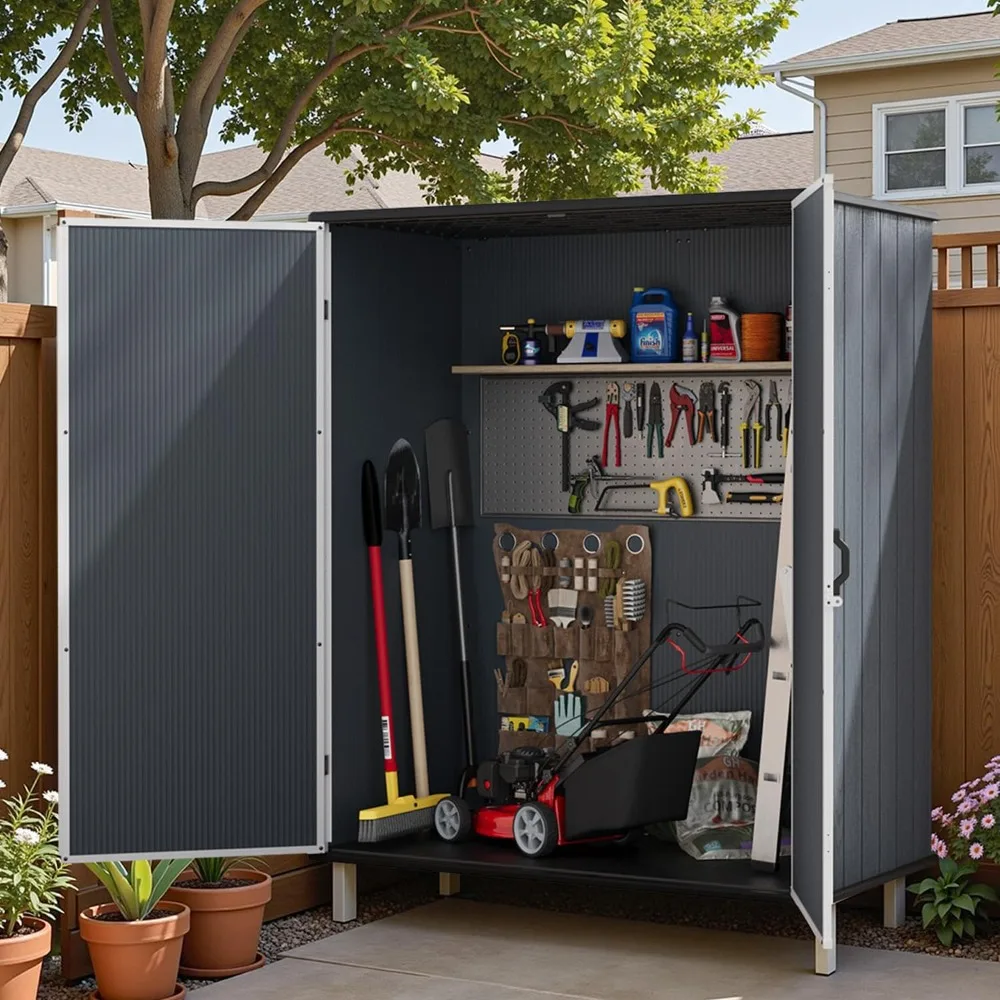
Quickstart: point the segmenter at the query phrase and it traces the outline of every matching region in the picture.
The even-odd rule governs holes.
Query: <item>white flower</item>
[[[8,754],[4,750],[0,749],[0,762],[9,760]]]
[[[36,846],[40,841],[40,836],[36,831],[26,828],[19,828],[14,831],[13,837],[15,841],[21,844]]]
[[[0,789],[5,788],[6,786],[5,781],[4,783],[1,779],[0,782]]]
[[[35,761],[30,765],[32,770],[36,772],[39,775],[51,776],[54,773],[52,768],[49,765]]]
[[[59,798],[58,792],[54,790],[50,790],[43,792],[42,797],[46,802],[53,804],[58,804]]]

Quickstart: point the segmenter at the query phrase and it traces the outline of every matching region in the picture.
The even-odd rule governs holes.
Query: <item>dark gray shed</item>
[[[803,191],[319,214],[306,226],[71,222],[60,233],[60,668],[63,852],[73,858],[324,851],[334,860],[338,914],[351,917],[354,864],[777,898],[793,894],[817,935],[817,970],[834,970],[836,902],[872,885],[889,884],[897,907],[900,877],[928,856],[930,756],[930,220],[903,208],[835,196],[829,180]],[[421,442],[425,426],[443,416],[462,417],[470,428],[474,469],[497,459],[497,418],[516,424],[525,467],[545,476],[550,425],[520,424],[522,377],[493,378],[498,326],[513,319],[620,314],[621,290],[666,277],[681,301],[700,302],[723,290],[751,312],[794,301],[794,396],[794,494],[780,558],[778,520],[760,516],[651,522],[656,579],[680,581],[691,603],[712,603],[718,592],[761,595],[763,620],[788,619],[768,657],[712,693],[708,685],[695,707],[750,708],[756,718],[791,698],[792,861],[777,858],[777,819],[786,758],[784,725],[755,735],[748,752],[761,757],[760,801],[769,801],[774,825],[748,862],[696,862],[674,850],[569,851],[531,862],[504,845],[413,840],[356,844],[358,810],[382,801],[378,706],[357,493],[361,461],[382,459],[399,436]],[[451,788],[462,760],[460,701],[446,538],[425,530],[415,535],[431,787]],[[523,489],[496,499],[489,477],[474,476],[480,515],[465,544],[478,752],[485,758],[495,750],[494,689],[496,582],[490,547],[495,514],[552,522],[556,511],[531,506]],[[402,636],[391,633],[391,662],[402,669]],[[406,741],[399,740],[400,774],[411,773]],[[402,676],[395,690],[398,719],[406,719]],[[398,594],[388,586],[389,620],[398,621]]]

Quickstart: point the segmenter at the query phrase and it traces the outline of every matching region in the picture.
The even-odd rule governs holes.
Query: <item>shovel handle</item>
[[[411,735],[413,751],[416,796],[420,799],[429,795],[429,780],[427,763],[420,662],[415,595],[412,561],[408,559],[400,559],[399,566],[409,702]]]

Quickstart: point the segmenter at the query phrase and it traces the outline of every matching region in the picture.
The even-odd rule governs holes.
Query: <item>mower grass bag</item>
[[[683,820],[687,817],[701,737],[699,730],[632,739],[592,754],[562,779],[561,788],[565,802],[565,840],[582,840],[610,835],[670,820]]]

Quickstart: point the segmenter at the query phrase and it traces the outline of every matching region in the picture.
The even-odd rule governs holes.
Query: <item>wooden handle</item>
[[[429,796],[429,782],[426,751],[420,660],[412,560],[400,560],[399,564],[409,702],[411,735],[413,754],[415,785],[415,793],[418,798]]]

